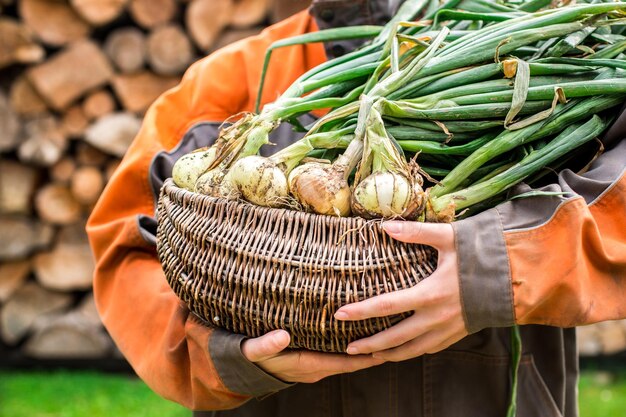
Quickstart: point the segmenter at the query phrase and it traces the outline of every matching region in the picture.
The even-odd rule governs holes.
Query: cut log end
[[[70,0],[70,2],[73,7],[82,18],[94,26],[101,26],[113,21],[119,17],[123,12],[129,0]]]
[[[123,73],[133,73],[139,71],[143,68],[146,61],[147,46],[144,34],[138,29],[131,27],[118,29],[111,33],[106,40],[104,47],[105,52],[117,68]]]
[[[224,28],[231,22],[234,9],[233,0],[193,0],[189,5],[186,12],[185,19],[187,28],[192,38],[198,47],[204,51],[209,51],[216,40]]]
[[[63,185],[51,183],[45,186],[38,191],[35,200],[35,206],[38,214],[41,219],[49,223],[59,225],[66,225],[75,223],[80,220],[82,212],[81,205],[73,196],[69,188]]]
[[[83,38],[89,34],[90,30],[89,26],[75,11],[71,6],[64,1],[34,0],[21,0],[18,4],[20,16],[24,21],[44,43],[54,46],[61,46],[73,41]]]
[[[129,10],[132,17],[139,26],[146,28],[152,28],[168,22],[172,20],[176,14],[177,8],[175,0],[130,0]]]
[[[164,75],[176,75],[184,71],[189,65],[193,58],[193,52],[191,43],[182,28],[176,25],[167,25],[158,28],[152,32],[148,38],[148,59],[151,67],[157,74]]]
[[[113,112],[115,110],[116,104],[112,94],[105,90],[99,90],[86,97],[83,103],[83,111],[86,117],[90,120],[96,119]]]
[[[85,166],[78,169],[74,174],[71,180],[71,191],[77,201],[82,204],[86,205],[90,205],[96,202],[100,195],[104,187],[104,180],[102,174],[98,168]]]

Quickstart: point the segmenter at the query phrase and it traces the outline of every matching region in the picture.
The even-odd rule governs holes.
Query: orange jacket
[[[152,160],[157,153],[175,148],[183,136],[192,126],[203,121],[221,121],[242,111],[252,111],[265,50],[275,40],[316,30],[316,25],[308,13],[304,12],[266,30],[260,35],[232,45],[194,64],[184,76],[180,85],[167,92],[154,103],[146,114],[141,130],[102,195],[89,220],[87,229],[97,264],[94,280],[94,294],[103,322],[120,349],[138,374],[158,393],[193,409],[231,408],[243,402],[250,397],[229,391],[216,375],[215,367],[207,347],[213,331],[192,318],[168,286],[153,246],[142,237],[138,224],[138,215],[154,216],[154,196],[148,179]],[[320,44],[277,50],[273,59],[263,102],[271,101],[306,70],[323,62],[327,58]]]
[[[275,40],[316,30],[315,21],[304,12],[266,30],[260,35],[234,44],[194,64],[185,75],[180,85],[161,96],[147,112],[142,128],[104,192],[89,221],[87,229],[97,262],[94,285],[97,306],[106,327],[122,352],[141,378],[159,394],[193,409],[220,409],[236,407],[252,396],[260,396],[288,387],[245,360],[238,349],[241,339],[204,326],[188,312],[168,286],[156,255],[154,243],[155,183],[172,168],[162,156],[204,145],[217,130],[217,124],[234,114],[252,110],[265,49]],[[585,177],[566,171],[561,174],[559,184],[551,187],[568,193],[562,197],[542,197],[511,202],[455,224],[458,245],[463,306],[467,327],[472,333],[485,328],[531,323],[570,326],[626,317],[624,303],[626,288],[626,141],[621,141],[598,160]],[[278,50],[274,55],[263,102],[270,102],[303,72],[327,59],[320,44]]]

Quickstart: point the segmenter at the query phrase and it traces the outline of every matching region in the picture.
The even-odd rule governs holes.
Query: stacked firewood
[[[265,26],[307,7],[308,0],[0,0],[0,351],[13,350],[35,358],[98,358],[113,354],[113,346],[100,324],[91,293],[94,264],[84,229],[86,218],[139,128],[143,113],[162,92],[177,84],[184,71],[192,62],[224,45],[259,32]]]

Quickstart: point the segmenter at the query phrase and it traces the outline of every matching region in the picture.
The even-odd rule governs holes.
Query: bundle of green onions
[[[273,49],[299,44],[337,39],[374,37],[366,46],[344,56],[329,61],[305,73],[276,101],[224,128],[214,146],[183,156],[174,167],[173,175],[176,185],[211,196],[244,200],[266,207],[288,207],[327,215],[417,219],[431,221],[451,221],[466,209],[481,209],[503,197],[505,191],[519,182],[540,176],[546,167],[566,162],[569,156],[602,133],[612,120],[616,108],[626,99],[625,20],[626,3],[616,2],[580,4],[541,11],[551,2],[542,0],[503,4],[485,0],[450,0],[440,6],[439,0],[407,0],[387,26],[332,29],[277,42],[268,51],[264,74]],[[285,120],[302,129],[297,117],[317,109],[329,109],[328,113],[306,129],[305,138],[267,158],[258,156],[259,149],[269,141],[269,133]]]

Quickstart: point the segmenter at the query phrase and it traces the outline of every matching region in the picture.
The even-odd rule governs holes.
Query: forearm
[[[587,173],[580,176],[566,170],[559,175],[559,182],[548,187],[550,191],[563,192],[562,196],[529,198],[511,201],[472,218],[458,222],[455,227],[459,257],[460,281],[466,324],[471,332],[487,327],[507,326],[513,324],[543,324],[567,327],[600,321],[626,317],[623,301],[626,294],[626,182],[624,175],[626,164],[626,141],[622,141],[598,159]]]

